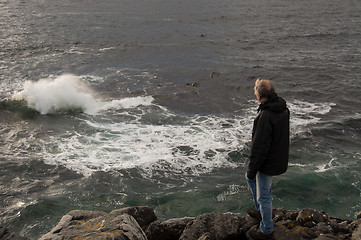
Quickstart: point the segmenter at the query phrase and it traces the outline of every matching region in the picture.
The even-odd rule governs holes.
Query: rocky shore
[[[249,216],[242,217],[236,214],[228,213],[208,213],[195,217],[189,217],[167,220],[160,223],[152,208],[145,206],[139,206],[115,210],[109,213],[94,211],[74,210],[66,214],[50,232],[42,236],[40,240],[85,239],[108,239],[131,240],[231,240],[252,239],[247,236],[247,232],[252,228],[258,227],[259,219]],[[347,220],[329,216],[324,212],[317,211],[312,209],[305,209],[294,211],[282,209],[273,209],[274,235],[274,240],[302,240],[306,239],[329,240],[344,239],[361,240],[361,211],[355,220]],[[25,240],[26,238],[7,232],[5,228],[0,228],[0,240],[7,239],[14,239]]]

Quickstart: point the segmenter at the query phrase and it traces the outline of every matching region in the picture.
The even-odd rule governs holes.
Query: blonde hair
[[[275,93],[275,90],[271,81],[270,80],[258,79],[257,79],[255,83],[254,90],[255,95],[259,98],[261,99],[268,98]]]

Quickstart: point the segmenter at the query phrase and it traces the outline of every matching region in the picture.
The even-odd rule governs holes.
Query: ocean
[[[61,0],[0,0],[0,225],[35,240],[50,230],[64,214],[75,209],[108,211],[129,206],[146,205],[152,207],[160,220],[197,215],[210,212],[231,212],[246,216],[246,209],[253,206],[251,194],[244,179],[250,147],[252,123],[257,113],[258,102],[252,92],[256,78],[272,79],[277,93],[285,99],[291,112],[291,130],[290,161],[287,173],[273,178],[273,207],[292,209],[313,208],[341,218],[353,219],[361,209],[361,47],[361,2],[357,0],[182,0]]]

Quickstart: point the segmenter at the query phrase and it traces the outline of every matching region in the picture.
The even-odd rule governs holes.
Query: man
[[[261,220],[260,225],[260,229],[253,228],[246,234],[253,239],[273,239],[272,208],[271,190],[272,180],[272,176],[282,174],[286,172],[288,166],[289,144],[289,122],[290,114],[284,99],[278,96],[275,92],[272,82],[268,80],[257,80],[255,83],[255,94],[259,102],[258,114],[254,121],[252,133],[252,140],[251,151],[246,179],[253,195],[256,209],[249,209],[248,214]]]

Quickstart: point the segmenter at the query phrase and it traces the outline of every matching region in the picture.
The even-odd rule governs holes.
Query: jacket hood
[[[286,101],[281,97],[279,97],[275,92],[269,99],[259,105],[258,112],[262,110],[268,109],[274,112],[281,112],[287,109],[286,105]]]

